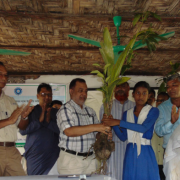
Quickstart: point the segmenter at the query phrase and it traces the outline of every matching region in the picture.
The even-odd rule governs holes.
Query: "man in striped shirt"
[[[61,107],[57,114],[57,120],[58,126],[60,130],[60,141],[59,146],[61,149],[60,155],[58,159],[57,164],[59,174],[88,174],[94,172],[96,169],[96,161],[94,157],[93,151],[88,152],[91,146],[95,141],[97,132],[101,132],[107,134],[110,132],[111,128],[102,124],[99,124],[95,111],[91,108],[86,106],[84,103],[87,97],[87,87],[86,83],[84,79],[77,78],[77,79],[72,80],[70,84],[69,89],[71,100],[65,104]]]
[[[110,176],[118,180],[122,180],[123,166],[125,152],[127,143],[126,141],[124,142],[119,139],[116,135],[114,131],[112,129],[113,139],[114,143],[115,141],[115,151],[111,153],[111,155],[108,161],[108,165],[107,172]],[[128,83],[126,82],[116,87],[115,92],[115,98],[113,102],[111,113],[113,117],[113,118],[121,120],[123,113],[124,112],[130,109],[135,106],[135,103],[129,100],[128,101],[129,92],[130,88]],[[103,106],[101,106],[100,113],[100,119],[104,118],[103,117],[104,110]]]

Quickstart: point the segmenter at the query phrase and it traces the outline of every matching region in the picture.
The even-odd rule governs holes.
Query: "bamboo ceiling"
[[[69,38],[67,34],[72,34],[99,41],[102,41],[102,36],[104,27],[108,27],[112,37],[114,45],[116,44],[116,30],[113,21],[113,16],[119,15],[122,16],[122,23],[120,29],[120,36],[131,36],[138,29],[132,27],[132,22],[134,11],[138,10],[143,11],[149,10],[158,14],[162,17],[162,23],[152,19],[149,20],[154,28],[158,29],[160,34],[172,31],[175,31],[175,36],[170,38],[166,41],[160,42],[155,52],[151,53],[145,48],[137,50],[137,54],[132,61],[132,68],[125,73],[131,75],[163,75],[170,71],[169,61],[176,62],[180,62],[180,0],[50,0],[0,0],[0,48],[31,52],[32,54],[28,56],[18,56],[0,55],[0,61],[4,62],[8,70],[11,75],[26,75],[57,74],[88,74],[96,68],[91,64],[95,63],[104,64],[97,47],[86,44]],[[120,43],[125,45],[129,39],[127,38],[122,38]]]

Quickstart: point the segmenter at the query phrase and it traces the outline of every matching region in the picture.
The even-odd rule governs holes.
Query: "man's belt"
[[[77,152],[72,150],[64,149],[66,148],[61,147],[61,151],[62,150],[68,153],[79,156],[85,156],[83,157],[89,156],[93,154],[93,152],[89,152],[88,154],[88,152],[84,153]]]
[[[9,147],[15,146],[15,143],[13,142],[0,142],[0,146]]]

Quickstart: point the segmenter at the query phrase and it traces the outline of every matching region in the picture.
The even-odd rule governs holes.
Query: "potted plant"
[[[134,34],[125,48],[123,52],[118,52],[119,56],[116,60],[115,55],[117,56],[117,52],[115,52],[115,48],[113,46],[110,34],[108,28],[104,28],[103,38],[103,42],[100,43],[101,48],[99,49],[105,64],[103,68],[98,64],[93,64],[104,71],[95,70],[90,73],[97,74],[101,78],[103,83],[102,87],[97,90],[102,92],[103,96],[104,114],[112,118],[111,114],[111,110],[113,101],[114,91],[117,85],[127,82],[131,78],[122,76],[126,70],[131,67],[131,60],[134,56],[134,50],[140,47],[147,46],[150,51],[156,50],[156,46],[159,40],[164,40],[167,38],[160,36],[153,30],[151,25],[145,30],[141,30],[144,22],[147,21],[148,17],[152,16],[157,19],[161,20],[159,16],[156,14],[148,11],[148,12],[136,14],[132,23],[134,27],[138,23],[138,30],[136,34]],[[94,149],[97,160],[100,162],[100,166],[97,170],[97,173],[101,173],[106,174],[106,162],[109,157],[111,153],[115,149],[114,142],[107,140],[107,136],[105,134],[101,133],[99,137],[96,141],[92,146]],[[137,38],[140,40],[136,42]]]

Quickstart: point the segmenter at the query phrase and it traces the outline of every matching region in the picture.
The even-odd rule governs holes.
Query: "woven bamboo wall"
[[[120,29],[120,36],[131,36],[136,32],[137,28],[133,28],[131,23],[133,18],[134,11],[144,11],[149,10],[161,15],[163,21],[159,22],[153,19],[150,20],[154,28],[158,29],[161,34],[166,32],[175,31],[175,36],[165,41],[159,43],[157,51],[150,54],[146,48],[138,50],[136,55],[132,63],[133,67],[126,74],[151,75],[163,75],[170,71],[169,66],[169,61],[176,62],[180,62],[180,0],[105,0],[55,0],[51,1],[43,0],[0,0],[0,48],[11,49],[31,52],[32,54],[28,56],[16,56],[0,55],[0,61],[4,62],[10,74],[15,75],[23,75],[34,74],[38,75],[45,74],[89,74],[94,68],[91,64],[98,63],[103,65],[103,61],[96,47],[68,38],[68,34],[72,34],[99,41],[101,41],[104,27],[108,27],[112,36],[114,46],[116,43],[116,33],[112,18],[116,15],[122,16],[122,23]],[[121,44],[126,44],[129,38],[121,38]]]

